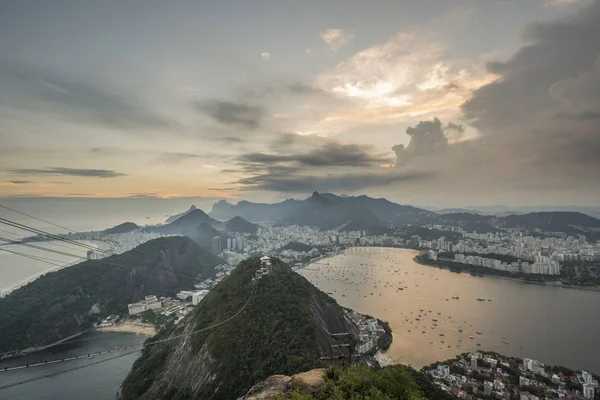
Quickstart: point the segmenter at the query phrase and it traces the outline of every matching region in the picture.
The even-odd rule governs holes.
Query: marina
[[[600,301],[600,293],[535,285],[528,285],[512,281],[460,274],[416,263],[412,260],[418,253],[409,249],[356,247],[329,258],[326,265],[311,265],[310,270],[301,269],[297,271],[322,290],[329,292],[342,306],[349,307],[389,322],[395,338],[387,354],[392,359],[418,367],[465,352],[478,349],[491,350],[518,357],[534,357],[548,363],[577,366],[600,372],[600,360],[591,355],[600,352],[600,311],[593,305]],[[567,348],[560,345],[575,335],[582,339]],[[565,322],[560,324],[554,323],[559,316]]]

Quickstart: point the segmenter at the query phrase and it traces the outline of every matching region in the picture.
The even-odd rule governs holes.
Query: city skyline
[[[600,0],[539,0],[527,2],[480,0],[459,0],[450,2],[420,1],[362,3],[358,1],[311,2],[225,1],[214,4],[144,2],[123,4],[113,1],[91,4],[68,1],[32,6],[9,0],[0,6],[0,197],[193,197],[270,202],[305,197],[314,191],[387,198],[398,203],[444,207],[479,205],[565,205],[596,206],[600,194],[599,163],[600,79]]]

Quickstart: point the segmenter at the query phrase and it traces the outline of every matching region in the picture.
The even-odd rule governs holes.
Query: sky
[[[195,197],[266,201],[305,197],[315,190],[350,195],[365,194],[404,203],[444,207],[494,204],[517,205],[599,205],[600,191],[600,0],[348,0],[316,1],[307,0],[131,1],[65,1],[5,0],[0,3],[0,197]]]

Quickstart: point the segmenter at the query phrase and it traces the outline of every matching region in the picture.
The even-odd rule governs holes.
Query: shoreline
[[[531,284],[543,286],[558,287],[556,288],[570,289],[592,291],[600,292],[600,287],[591,287],[581,286],[565,285],[558,283],[547,282],[529,281],[524,280],[526,279],[506,276],[482,273],[483,277],[490,277],[495,279],[499,279],[522,283],[525,284]],[[413,260],[416,263],[420,265],[442,269],[453,272],[450,268],[444,267],[440,265],[436,265],[428,264],[418,259],[419,254],[414,257]],[[468,273],[468,271],[456,271],[459,273]]]
[[[154,336],[157,332],[155,328],[152,324],[141,323],[129,321],[127,321],[120,324],[107,327],[100,327],[95,329],[96,331],[101,332],[111,332],[126,333],[130,333],[149,336]]]
[[[24,286],[36,280],[42,276],[46,274],[58,271],[64,268],[68,268],[88,260],[77,259],[62,265],[53,267],[38,273],[27,278],[17,283],[12,286],[5,288],[0,288],[1,297],[5,297],[9,295],[14,291],[19,289]],[[80,240],[77,242],[81,242],[90,245],[96,246],[96,248],[104,250],[100,244],[105,242],[97,240]],[[84,257],[83,255],[80,257]]]

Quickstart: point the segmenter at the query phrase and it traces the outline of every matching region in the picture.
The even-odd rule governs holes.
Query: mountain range
[[[364,195],[358,196],[339,196],[334,194],[314,192],[311,196],[303,200],[290,199],[277,203],[256,203],[241,201],[234,205],[222,200],[214,204],[209,214],[193,206],[186,211],[170,218],[171,222],[167,224],[143,229],[163,234],[188,236],[198,244],[206,248],[211,248],[212,239],[218,235],[224,242],[230,234],[238,233],[255,234],[260,227],[257,222],[279,225],[289,225],[312,226],[323,230],[338,229],[342,231],[365,231],[371,235],[393,234],[400,229],[405,231],[419,227],[435,225],[445,225],[458,226],[469,232],[494,233],[506,228],[520,228],[532,231],[561,232],[571,235],[584,234],[591,240],[600,239],[600,220],[582,213],[566,211],[554,211],[504,215],[485,215],[465,209],[445,210],[450,212],[439,213],[408,205],[401,205],[382,198],[372,198]],[[137,228],[136,224],[126,223],[105,231],[110,232],[126,231]]]
[[[400,205],[384,199],[376,199],[365,196],[339,196],[329,193],[321,194],[315,192],[305,200],[295,200],[291,199],[278,203],[269,204],[265,203],[253,203],[246,201],[241,201],[233,205],[224,200],[220,201],[214,205],[209,215],[214,218],[222,220],[238,216],[253,222],[267,221],[281,225],[292,225],[315,226],[325,230],[336,228],[348,225],[347,230],[383,231],[390,224],[395,225],[417,223],[424,220],[432,219],[437,215],[433,212],[411,206]]]

